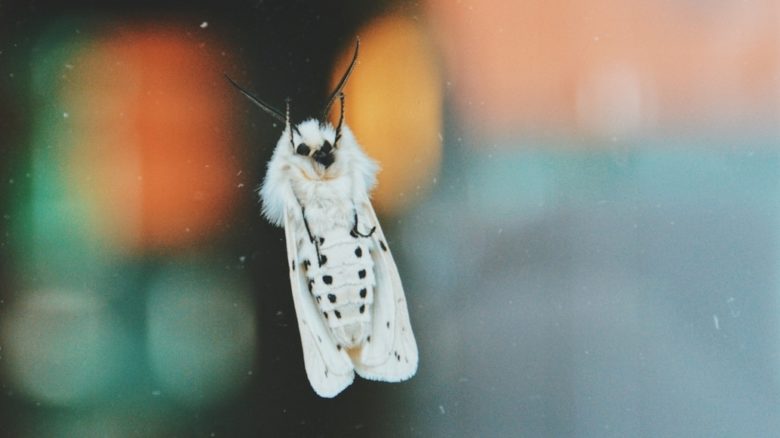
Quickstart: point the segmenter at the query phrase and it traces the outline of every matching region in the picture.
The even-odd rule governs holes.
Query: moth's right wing
[[[310,244],[302,220],[297,219],[289,209],[285,212],[284,223],[291,286],[303,351],[306,372],[311,385],[318,395],[329,398],[334,397],[353,382],[354,378],[353,364],[346,352],[338,350],[308,288],[308,280],[302,268],[298,255],[298,245]]]

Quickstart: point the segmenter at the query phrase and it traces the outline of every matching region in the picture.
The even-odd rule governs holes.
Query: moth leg
[[[362,233],[358,230],[358,216],[356,211],[353,207],[354,220],[354,224],[352,230],[350,231],[350,235],[355,238],[360,237],[367,238],[372,236],[376,229],[376,226],[372,227],[370,231],[366,234]]]
[[[308,222],[305,216],[305,208],[301,206],[301,212],[303,220],[310,242],[314,244],[318,262],[318,264],[321,268],[323,261],[320,251],[319,244],[320,244],[319,239],[312,235]]]

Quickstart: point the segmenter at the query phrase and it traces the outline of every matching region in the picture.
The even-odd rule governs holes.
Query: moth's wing
[[[302,244],[308,244],[308,239],[302,239],[306,233],[300,221],[295,219],[290,211],[286,211],[284,219],[284,225],[288,257],[290,261],[290,279],[293,298],[302,344],[305,368],[310,384],[318,395],[329,398],[335,396],[354,381],[354,374],[352,362],[346,352],[337,350],[335,343],[332,339],[308,288],[307,280],[298,257],[298,245],[300,239]]]
[[[356,370],[360,376],[368,379],[392,382],[406,380],[416,373],[418,362],[418,350],[411,326],[404,292],[399,273],[374,210],[370,202],[366,199],[359,204],[363,214],[371,222],[368,227],[377,227],[371,237],[373,242],[371,253],[374,264],[376,282],[374,293],[371,340],[365,344],[357,357],[353,356]]]

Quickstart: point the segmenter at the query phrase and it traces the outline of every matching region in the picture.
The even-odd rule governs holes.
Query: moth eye
[[[329,141],[325,141],[321,147],[320,150],[324,153],[328,153],[332,150],[332,146]]]
[[[306,144],[302,143],[298,145],[296,149],[296,153],[300,155],[308,156],[310,152],[310,149]]]

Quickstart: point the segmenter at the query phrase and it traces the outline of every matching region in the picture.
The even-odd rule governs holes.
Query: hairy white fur
[[[293,143],[289,142],[291,129],[286,129],[278,141],[271,159],[268,164],[266,175],[260,190],[264,215],[273,225],[282,226],[285,209],[298,204],[308,205],[324,201],[316,195],[323,193],[318,189],[323,184],[340,190],[329,195],[336,196],[344,195],[351,196],[369,194],[376,184],[377,164],[365,154],[356,141],[353,134],[346,124],[342,126],[342,135],[335,152],[336,160],[327,170],[307,158],[296,154],[290,145],[297,145],[302,142],[309,144],[320,144],[327,139],[332,145],[335,140],[335,130],[329,123],[321,127],[319,121],[311,119],[297,125],[298,133],[293,131]],[[351,212],[334,211],[332,218],[342,218],[346,212],[351,216]],[[296,198],[296,194],[302,198]]]
[[[377,164],[364,153],[349,128],[344,125],[337,144],[335,128],[315,120],[307,120],[293,128],[288,126],[277,143],[260,190],[264,215],[272,223],[285,229],[292,292],[300,333],[307,376],[316,393],[324,397],[334,397],[353,382],[355,372],[366,379],[395,382],[407,379],[416,373],[418,358],[417,346],[412,331],[401,280],[381,227],[369,199],[369,194],[376,183]],[[313,151],[319,151],[325,140],[333,145],[334,161],[326,168],[310,156],[300,155],[294,151],[303,142]]]

